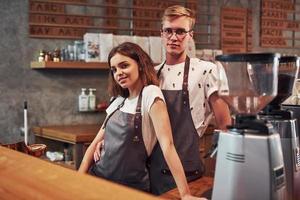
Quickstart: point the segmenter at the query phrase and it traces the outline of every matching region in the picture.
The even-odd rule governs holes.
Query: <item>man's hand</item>
[[[96,144],[96,148],[94,154],[94,161],[96,162],[100,160],[101,156],[101,152],[104,145],[104,140],[101,141]]]
[[[206,198],[202,198],[201,196],[201,198],[192,196],[193,195],[184,195],[182,198],[182,200],[208,200]]]

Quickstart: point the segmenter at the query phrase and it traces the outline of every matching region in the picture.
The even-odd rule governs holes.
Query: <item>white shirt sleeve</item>
[[[143,107],[146,112],[149,112],[153,103],[156,98],[159,98],[165,102],[165,101],[164,97],[160,88],[154,85],[150,85],[146,87],[145,87],[143,91]]]
[[[218,91],[218,87],[219,81],[218,83],[219,75],[218,69],[217,67],[214,63],[210,63],[207,69],[208,70],[206,79],[205,84],[206,84],[205,89],[206,87],[206,93],[207,99],[209,98],[211,94],[217,91]]]

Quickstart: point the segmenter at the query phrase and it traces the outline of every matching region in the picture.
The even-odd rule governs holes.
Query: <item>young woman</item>
[[[134,188],[145,191],[150,191],[149,175],[147,167],[147,163],[148,157],[151,153],[155,144],[158,141],[161,147],[163,154],[178,187],[180,194],[183,199],[200,199],[191,196],[181,162],[174,147],[168,113],[162,92],[159,88],[153,64],[149,56],[137,45],[132,43],[126,42],[112,49],[108,57],[108,63],[111,70],[109,84],[109,91],[112,96],[116,97],[107,110],[107,117],[97,135],[87,150],[78,172],[87,172],[93,175],[100,177]],[[101,157],[96,163],[93,163],[93,155],[98,143],[104,141]]]

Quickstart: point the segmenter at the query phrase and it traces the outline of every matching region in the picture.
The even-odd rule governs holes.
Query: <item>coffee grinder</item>
[[[300,165],[299,142],[299,137],[297,129],[297,119],[293,115],[292,111],[284,108],[283,109],[281,105],[287,98],[291,96],[295,80],[298,75],[299,61],[298,57],[292,56],[285,56],[280,58],[278,80],[278,89],[277,96],[259,113],[259,117],[267,120],[272,123],[275,129],[280,135],[286,175],[287,200],[300,200]]]
[[[212,199],[215,200],[250,200],[257,199],[269,200],[284,199],[286,191],[285,184],[285,170],[279,134],[274,129],[272,125],[266,121],[258,118],[257,113],[270,103],[277,94],[278,72],[278,67],[280,54],[268,53],[258,53],[254,54],[240,54],[222,55],[216,56],[216,60],[223,64],[223,68],[220,68],[220,82],[218,94],[227,102],[234,114],[234,122],[232,126],[228,127],[228,131],[220,131],[219,136],[217,157]]]

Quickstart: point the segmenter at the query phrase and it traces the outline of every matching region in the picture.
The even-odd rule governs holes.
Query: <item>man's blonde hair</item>
[[[190,22],[190,29],[194,29],[193,28],[195,24],[195,15],[194,11],[188,8],[186,8],[180,5],[173,5],[175,6],[171,6],[165,9],[162,19],[162,23],[167,20],[170,21],[171,21],[183,16],[187,18]]]

